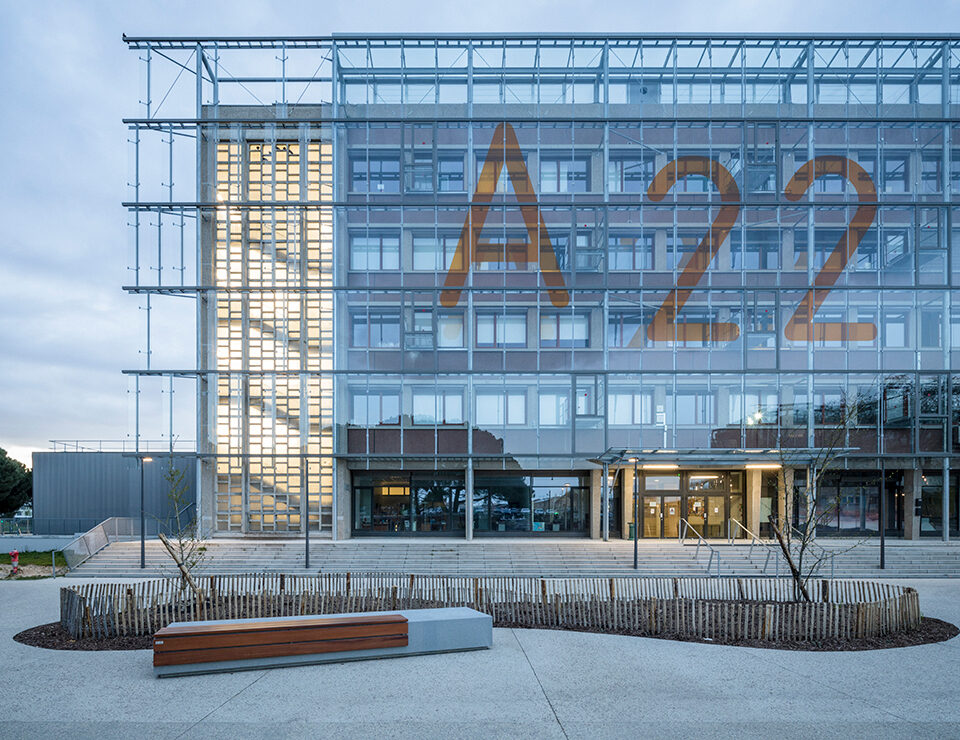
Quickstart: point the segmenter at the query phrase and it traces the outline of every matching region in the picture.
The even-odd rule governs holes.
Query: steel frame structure
[[[610,188],[611,137],[625,137],[628,128],[660,122],[673,126],[672,152],[680,152],[682,128],[703,125],[708,137],[721,124],[755,131],[764,126],[800,131],[797,158],[817,155],[815,133],[836,126],[844,131],[844,152],[851,150],[850,127],[874,127],[879,174],[884,132],[900,126],[936,139],[940,166],[935,194],[882,194],[875,204],[885,209],[925,209],[942,211],[943,281],[912,285],[914,311],[921,291],[938,294],[944,318],[940,361],[926,367],[917,347],[912,408],[920,408],[921,377],[937,378],[944,387],[947,427],[953,429],[954,363],[950,321],[957,256],[946,244],[955,228],[960,187],[953,174],[960,145],[960,35],[930,35],[528,34],[346,35],[312,37],[123,37],[143,63],[142,114],[126,119],[132,150],[131,196],[123,203],[131,217],[133,279],[124,289],[143,298],[146,326],[143,367],[126,370],[133,382],[136,453],[141,439],[158,435],[144,423],[147,385],[167,396],[164,412],[152,411],[167,424],[168,454],[173,455],[175,391],[196,393],[196,428],[199,496],[215,495],[211,467],[224,457],[240,460],[259,456],[242,445],[224,455],[210,427],[216,420],[214,389],[221,382],[247,383],[250,376],[329,382],[332,406],[321,424],[331,437],[322,454],[310,450],[310,420],[301,423],[299,444],[270,456],[298,460],[301,472],[312,457],[330,457],[325,485],[308,517],[319,533],[339,537],[342,505],[333,459],[388,466],[409,456],[348,451],[341,437],[346,415],[344,382],[358,371],[346,361],[347,345],[337,338],[358,285],[346,279],[344,235],[352,210],[464,207],[465,200],[414,199],[404,192],[358,196],[346,187],[347,139],[351,129],[411,125],[465,125],[469,152],[485,125],[506,121],[535,129],[534,150],[549,149],[548,127],[567,125],[574,139],[580,128],[598,131],[602,187],[581,198],[537,193],[537,209],[626,209],[634,202]],[[220,213],[275,214],[288,210],[330,221],[331,245],[319,280],[251,285],[247,273],[238,283],[219,283],[205,253]],[[290,305],[329,304],[330,333],[318,341],[315,366],[279,368],[221,367],[209,354],[216,341],[215,302],[224,295],[274,294]],[[297,198],[248,199],[238,192],[218,193],[216,149],[222,142],[245,142],[252,135],[270,143],[298,140],[301,154],[313,143],[329,142],[329,169],[314,183],[301,174]],[[153,310],[160,298],[195,299],[195,367],[157,364]],[[920,424],[915,425],[912,453],[888,452],[882,442],[864,458],[878,465],[902,465],[907,457],[943,471],[943,518],[948,517],[952,448],[919,452]],[[739,198],[737,206],[776,210],[779,228],[782,208],[807,206],[808,244],[813,245],[816,220],[813,193],[801,204],[786,201],[779,186],[773,196]],[[471,446],[467,454],[434,451],[423,460],[466,460],[469,489],[476,455]],[[715,197],[673,193],[671,207],[718,206]],[[605,344],[602,367],[588,371],[605,385],[621,371],[610,368]],[[865,372],[846,363],[828,371],[838,377],[885,373],[882,368]],[[469,313],[487,288],[470,283],[464,287]],[[745,378],[787,371],[777,366],[735,369]],[[677,365],[655,370],[674,384],[688,371]],[[468,155],[464,173],[469,188],[478,178],[478,163]],[[605,284],[602,308],[605,332],[613,293]],[[397,376],[397,369],[363,368],[365,376]],[[538,454],[491,456],[497,460],[551,458]],[[441,286],[417,285],[417,294],[438,294]],[[855,294],[856,285],[836,285],[836,295]],[[497,372],[505,377],[529,371],[503,366]],[[808,444],[814,439],[813,412],[807,413]],[[808,373],[814,369],[812,344],[806,348]],[[780,312],[781,290],[765,285],[777,296],[773,310]],[[290,531],[299,531],[303,520],[290,519]],[[240,493],[246,500],[250,482],[244,477]],[[247,531],[247,510],[244,502],[241,531]],[[831,204],[846,209],[850,202],[841,198]],[[603,449],[613,446],[605,430]],[[203,527],[216,528],[208,515]]]

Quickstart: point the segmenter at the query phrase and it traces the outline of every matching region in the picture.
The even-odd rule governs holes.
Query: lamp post
[[[634,569],[638,571],[638,547],[639,525],[639,509],[638,486],[638,460],[635,456],[632,460],[634,466],[633,489],[634,518]]]
[[[886,478],[884,470],[881,474],[881,479],[879,487],[879,509],[878,513],[879,523],[880,549],[879,558],[879,569],[885,569],[885,504]]]
[[[140,568],[145,570],[145,516],[144,493],[144,463],[152,462],[152,457],[140,457],[140,537]]]

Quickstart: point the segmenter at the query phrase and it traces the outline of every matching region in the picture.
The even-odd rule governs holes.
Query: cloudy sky
[[[132,418],[127,379],[120,371],[141,363],[143,311],[119,288],[130,281],[127,216],[120,204],[127,196],[129,173],[127,133],[120,119],[140,114],[137,54],[127,50],[120,36],[315,34],[381,32],[615,31],[620,32],[960,32],[960,2],[796,0],[724,0],[652,2],[633,0],[526,2],[519,0],[416,2],[409,0],[325,2],[93,2],[0,0],[0,140],[3,144],[0,171],[0,447],[27,462],[31,451],[49,449],[51,439],[122,439],[131,432]],[[175,312],[159,332],[172,348],[167,362],[190,362],[190,344],[177,329]]]

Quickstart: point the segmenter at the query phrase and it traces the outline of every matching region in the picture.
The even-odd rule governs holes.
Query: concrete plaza
[[[842,653],[787,652],[569,632],[496,629],[490,651],[161,680],[153,678],[149,651],[63,652],[27,647],[10,639],[17,631],[57,619],[58,591],[63,579],[28,582],[0,582],[0,656],[6,696],[0,718],[0,738],[95,737],[99,738],[378,737],[522,737],[526,738],[663,737],[960,737],[960,638],[938,644],[889,650]],[[919,590],[924,614],[960,623],[960,580],[922,580],[908,582]]]

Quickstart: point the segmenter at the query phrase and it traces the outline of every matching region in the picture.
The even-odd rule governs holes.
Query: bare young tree
[[[187,496],[188,490],[183,471],[175,467],[171,459],[168,468],[163,477],[169,488],[167,495],[172,515],[169,521],[170,534],[169,538],[161,531],[158,536],[180,571],[182,589],[188,585],[199,597],[200,593],[192,575],[204,559],[206,552],[203,540],[200,535],[196,510]]]
[[[807,583],[818,575],[829,559],[858,546],[860,542],[841,550],[829,550],[815,543],[817,529],[837,514],[837,500],[824,495],[824,481],[835,474],[846,453],[850,450],[851,431],[862,424],[860,417],[863,412],[861,397],[869,399],[866,403],[876,403],[877,395],[868,390],[850,402],[843,392],[837,401],[823,407],[821,422],[815,426],[814,448],[791,447],[783,437],[778,445],[780,462],[778,474],[778,511],[771,514],[770,526],[794,583],[796,597],[811,601]],[[799,503],[804,515],[800,519],[797,528],[791,525],[791,512],[797,495],[804,497]],[[793,472],[804,467],[807,471],[806,485],[798,492],[793,479]]]

